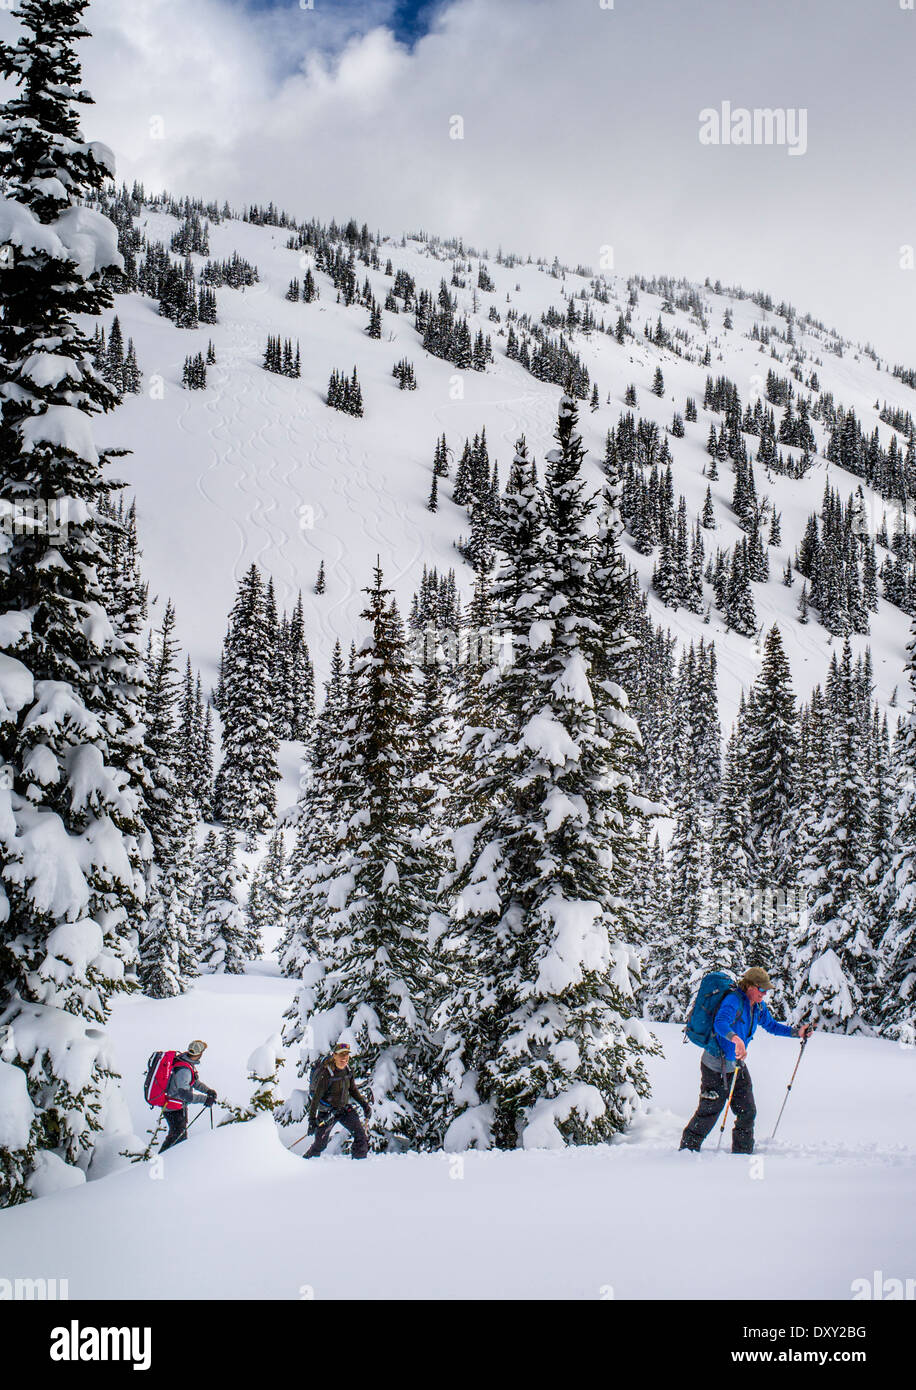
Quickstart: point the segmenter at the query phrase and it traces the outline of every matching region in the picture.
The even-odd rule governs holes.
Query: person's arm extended
[[[774,1020],[770,1014],[765,1002],[761,1002],[758,1006],[760,1024],[765,1030],[774,1035],[785,1037],[798,1037],[798,1030],[794,1027]]]
[[[734,1061],[736,1056],[734,1042],[729,1036],[734,1032],[734,1025],[741,1006],[737,997],[733,994],[726,997],[716,1014],[713,1026],[713,1031],[727,1061]]]

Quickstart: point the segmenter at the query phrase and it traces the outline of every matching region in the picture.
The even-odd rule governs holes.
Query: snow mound
[[[0,1148],[15,1150],[24,1148],[28,1142],[34,1111],[28,1092],[24,1070],[0,1060]]]
[[[86,1177],[82,1170],[67,1164],[53,1151],[41,1151],[36,1157],[34,1169],[27,1181],[27,1186],[35,1198],[44,1197],[83,1186],[86,1182]]]

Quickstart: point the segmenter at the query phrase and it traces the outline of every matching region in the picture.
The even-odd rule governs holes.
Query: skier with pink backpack
[[[188,1119],[188,1106],[196,1102],[211,1108],[216,1098],[216,1092],[199,1081],[197,1067],[208,1044],[195,1038],[184,1052],[155,1052],[149,1059],[144,1092],[147,1102],[152,1106],[161,1108],[166,1119],[168,1134],[158,1152],[164,1152],[187,1137]]]

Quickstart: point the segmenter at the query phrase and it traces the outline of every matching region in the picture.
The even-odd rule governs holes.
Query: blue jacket
[[[728,1033],[735,1033],[748,1047],[759,1023],[766,1031],[781,1037],[794,1037],[796,1033],[793,1027],[773,1020],[764,1001],[753,1006],[742,989],[728,994],[716,1013],[713,1028],[714,1038],[710,1039],[709,1052],[721,1052],[727,1060],[733,1062],[735,1058],[734,1043],[727,1038]]]

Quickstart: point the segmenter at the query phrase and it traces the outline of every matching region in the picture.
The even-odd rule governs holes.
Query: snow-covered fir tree
[[[179,719],[179,688],[176,665],[175,612],[169,601],[160,628],[152,635],[147,658],[147,688],[145,738],[151,783],[146,802],[146,819],[154,847],[149,889],[149,919],[141,935],[140,979],[145,994],[158,999],[182,993],[197,971],[193,923],[190,906],[193,876],[194,830],[194,802],[188,786]]]
[[[247,905],[248,940],[247,951],[252,958],[260,955],[265,931],[286,928],[288,897],[288,887],[284,846],[282,830],[276,829],[268,841],[267,849],[251,880]]]
[[[197,854],[195,900],[200,916],[197,932],[200,966],[207,972],[237,974],[243,973],[246,960],[250,958],[250,939],[245,914],[238,900],[238,889],[244,878],[239,866],[237,838],[233,832],[210,830]]]
[[[596,595],[594,558],[586,527],[595,502],[586,495],[575,402],[562,397],[554,450],[548,455],[538,533],[527,546],[521,602],[501,616],[513,632],[516,660],[508,669],[503,721],[486,757],[500,767],[500,782],[489,817],[458,830],[458,924],[465,943],[462,959],[467,986],[459,991],[449,1022],[468,1076],[455,1099],[458,1112],[444,1138],[448,1147],[598,1142],[625,1127],[647,1085],[643,1057],[652,1040],[631,1016],[633,951],[617,936],[621,907],[615,888],[626,879],[624,863],[615,863],[614,847],[624,854],[625,828],[616,822],[618,796],[631,796],[626,770],[615,765],[614,739],[635,737],[623,693],[608,669],[594,671],[596,646],[611,633],[615,644],[624,640]]]
[[[345,764],[337,776],[346,792],[334,808],[340,824],[336,848],[324,865],[320,881],[311,880],[311,896],[323,900],[321,978],[301,994],[286,1034],[287,1043],[301,1039],[302,1074],[342,1036],[351,1044],[358,1073],[367,1077],[372,1097],[372,1138],[390,1151],[430,1146],[428,1112],[435,1058],[427,1014],[432,983],[427,936],[440,871],[416,782],[418,699],[402,623],[378,567],[363,616],[369,630],[355,657],[347,734],[330,754]]]
[[[28,1097],[13,1076],[29,1144],[9,1149],[3,1163],[3,1203],[26,1198],[34,1153],[86,1168],[103,1133],[126,1122],[103,1026],[113,994],[132,985],[149,842],[142,820],[142,781],[138,773],[140,659],[130,627],[106,611],[102,579],[106,530],[112,525],[105,468],[108,458],[93,442],[93,416],[116,405],[117,394],[94,372],[92,346],[76,319],[111,305],[101,277],[108,267],[122,268],[114,225],[92,206],[114,166],[109,149],[82,138],[77,107],[92,101],[82,88],[76,45],[84,36],[84,0],[23,0],[14,14],[24,33],[0,50],[0,71],[14,83],[0,112],[0,241],[11,250],[0,280],[0,501],[20,522],[0,534],[2,707],[0,728],[2,856],[0,891],[0,1025],[4,1026],[3,1063],[25,1078]]]
[[[279,779],[275,711],[276,610],[271,613],[269,598],[256,565],[252,565],[242,579],[230,618],[223,659],[221,701],[223,760],[216,777],[214,800],[215,815],[230,828],[245,832],[248,843],[273,823],[276,809],[276,784]]]
[[[314,721],[308,752],[308,775],[297,809],[296,837],[287,868],[289,891],[286,924],[279,951],[281,972],[300,981],[300,993],[289,1014],[284,1036],[290,1045],[302,1041],[302,1018],[309,1015],[314,999],[311,989],[321,976],[321,941],[329,907],[322,889],[326,867],[337,851],[340,813],[347,791],[341,745],[349,719],[345,666],[339,640],[334,648],[323,704]]]
[[[795,1016],[833,1031],[855,1032],[868,1028],[865,1006],[869,976],[874,967],[874,944],[870,938],[866,875],[868,865],[870,796],[864,773],[863,728],[848,639],[840,663],[834,658],[826,693],[828,704],[828,759],[819,769],[825,786],[816,809],[819,813],[801,872],[802,883],[808,888],[810,907],[790,939],[789,962],[796,1001]]]
[[[914,620],[907,651],[911,699],[898,742],[898,767],[899,795],[894,811],[890,838],[892,859],[879,888],[888,921],[880,942],[879,1015],[882,1032],[908,1045],[916,1045],[916,624]]]

